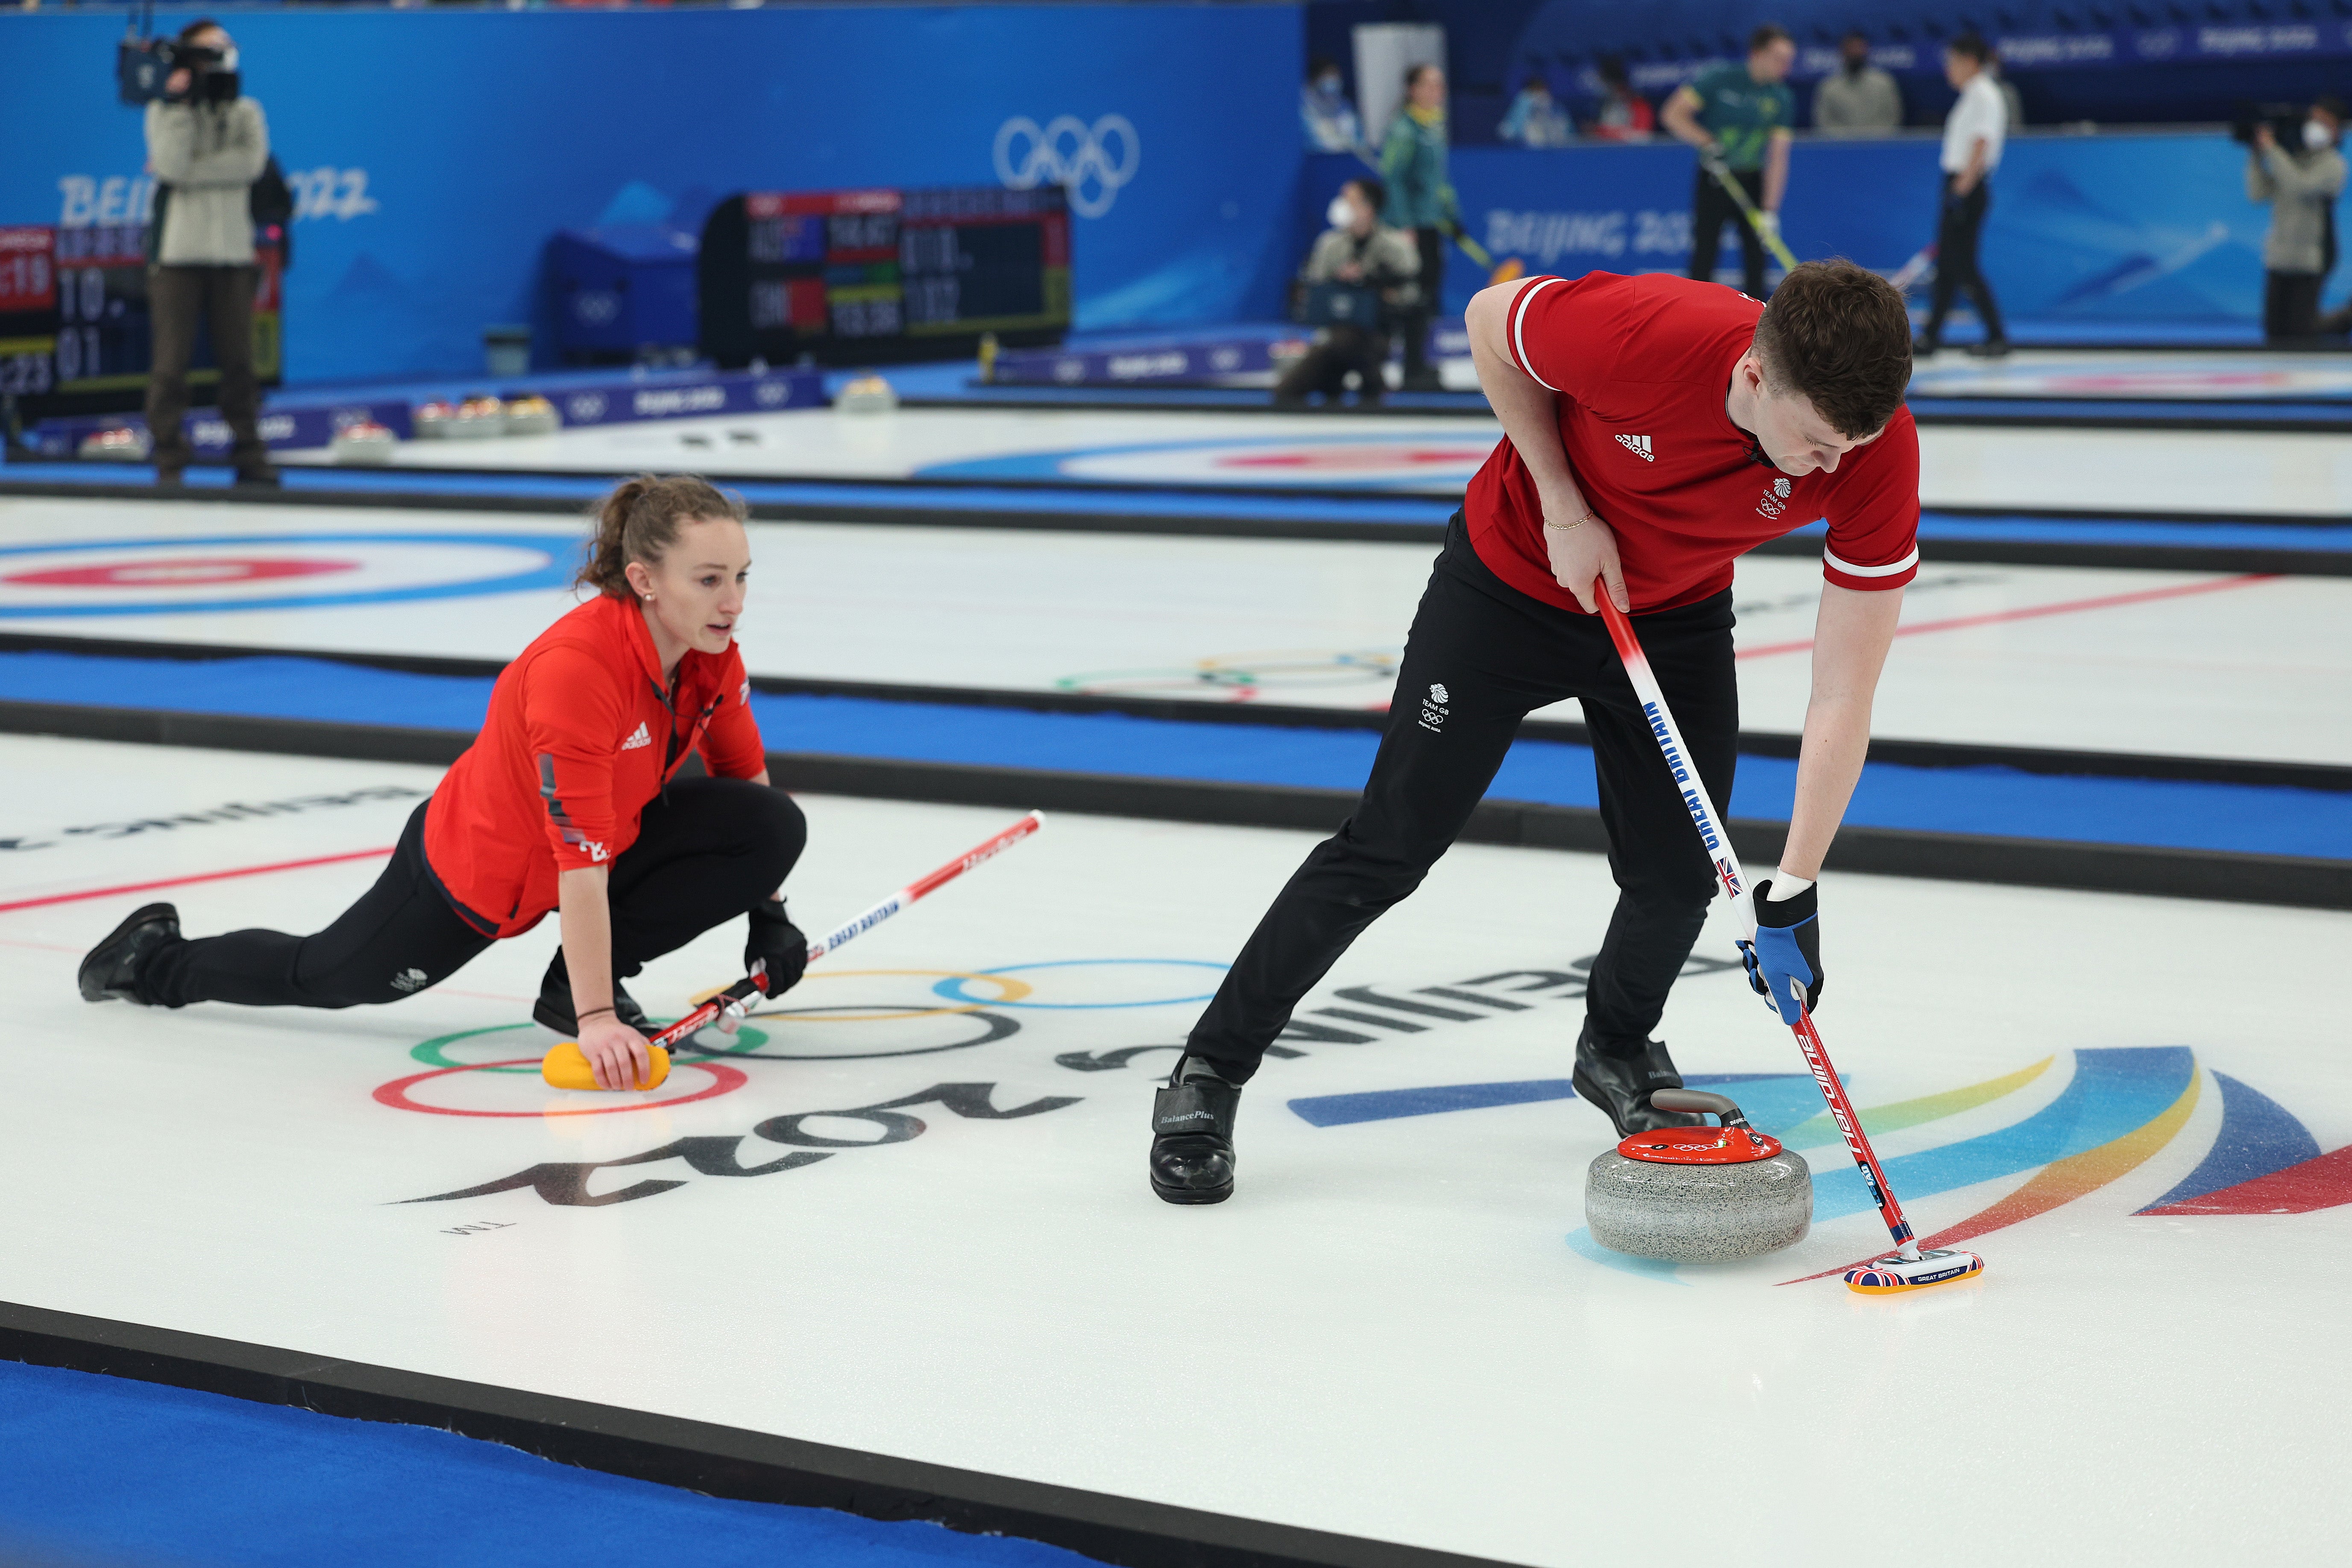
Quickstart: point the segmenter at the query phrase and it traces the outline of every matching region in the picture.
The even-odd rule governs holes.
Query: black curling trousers
[[[462,921],[431,878],[423,848],[426,803],[415,810],[389,862],[374,885],[330,926],[308,937],[253,929],[169,945],[152,955],[138,981],[155,1005],[176,1007],[198,1001],[333,1008],[393,1002],[442,982],[493,942]],[[740,915],[776,892],[803,851],[807,829],[800,808],[783,792],[749,781],[704,777],[675,781],[643,811],[638,838],[613,864],[607,888],[616,979],[635,975],[646,963]]]
[[[1983,325],[1986,342],[2007,342],[2004,323],[1989,281],[1979,266],[1979,236],[1990,202],[1990,177],[1982,178],[1966,196],[1952,198],[1953,175],[1944,175],[1943,200],[1938,227],[1937,269],[1924,336],[1929,343],[1939,343],[1944,323],[1958,294],[1965,289]]]
[[[1368,925],[1414,889],[1466,825],[1528,711],[1570,697],[1580,700],[1591,738],[1601,816],[1619,897],[1588,984],[1587,1021],[1603,1044],[1646,1039],[1700,931],[1715,888],[1715,873],[1601,620],[1545,604],[1509,587],[1477,560],[1457,511],[1411,629],[1386,731],[1358,809],[1332,837],[1314,848],[1264,916],[1190,1036],[1187,1051],[1210,1059],[1233,1082],[1251,1077],[1300,1002]],[[1686,743],[1717,809],[1728,810],[1738,732],[1730,592],[1633,622]]]
[[[1736,228],[1742,257],[1743,291],[1759,300],[1768,297],[1765,285],[1767,253],[1764,244],[1727,192],[1704,169],[1698,170],[1693,197],[1690,279],[1712,282],[1718,259],[1722,227],[1728,223]],[[1760,169],[1732,171],[1732,178],[1747,192],[1751,205],[1761,210],[1763,200],[1763,173]]]

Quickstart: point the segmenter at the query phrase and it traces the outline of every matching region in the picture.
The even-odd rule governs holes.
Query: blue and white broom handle
[[[1718,885],[1734,908],[1745,942],[1753,942],[1756,926],[1752,900],[1738,855],[1675,722],[1661,689],[1626,616],[1610,600],[1605,582],[1595,581],[1596,602],[1654,735],[1660,746],[1689,814],[1715,865]],[[1816,1082],[1894,1241],[1909,1256],[1916,1256],[1915,1237],[1808,1012],[1801,1011],[1791,1027]]]

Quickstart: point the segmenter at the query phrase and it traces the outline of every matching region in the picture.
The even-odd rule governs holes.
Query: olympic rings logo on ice
[[[1072,210],[1084,217],[1101,217],[1110,210],[1118,190],[1133,180],[1140,165],[1140,140],[1130,121],[1116,113],[1101,116],[1089,126],[1075,115],[1058,115],[1043,127],[1027,116],[1015,116],[1002,123],[993,141],[993,166],[1007,189],[1026,190],[1052,183],[1066,189]],[[1118,163],[1111,162],[1111,144],[1117,145]]]

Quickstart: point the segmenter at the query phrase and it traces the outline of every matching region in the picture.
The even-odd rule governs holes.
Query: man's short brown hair
[[[1858,439],[1881,430],[1900,405],[1912,372],[1912,329],[1904,298],[1886,279],[1843,258],[1801,263],[1784,277],[1759,320],[1753,346],[1771,393],[1800,392],[1842,436]]]

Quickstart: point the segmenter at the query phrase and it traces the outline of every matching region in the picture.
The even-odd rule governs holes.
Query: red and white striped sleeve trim
[[[1860,591],[1882,591],[1905,586],[1916,577],[1919,563],[1919,553],[1916,544],[1904,556],[1895,562],[1877,565],[1862,565],[1846,562],[1826,548],[1823,552],[1823,575],[1827,581],[1839,586]]]
[[[1526,353],[1524,340],[1526,318],[1533,300],[1541,290],[1563,280],[1557,276],[1544,276],[1530,280],[1516,296],[1511,305],[1507,337],[1507,346],[1516,367],[1550,391],[1559,392],[1534,371]]]

